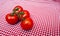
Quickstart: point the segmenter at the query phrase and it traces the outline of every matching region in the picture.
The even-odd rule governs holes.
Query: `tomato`
[[[22,21],[20,25],[21,25],[22,29],[27,30],[28,30],[32,29],[33,25],[33,20],[30,18],[26,18],[26,19]]]
[[[17,6],[12,10],[16,13],[18,13],[24,10],[23,9],[21,6]]]
[[[25,10],[24,9],[21,13],[20,11],[19,19],[30,17],[30,15],[29,11]]]
[[[7,14],[5,18],[6,18],[6,20],[8,23],[13,25],[18,22],[18,17],[14,14],[15,15]]]

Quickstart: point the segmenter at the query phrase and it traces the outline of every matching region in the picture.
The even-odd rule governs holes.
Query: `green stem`
[[[12,11],[16,11],[20,9],[19,8],[16,8]]]
[[[23,12],[18,13],[22,15],[25,13]]]
[[[11,12],[11,16],[14,16],[15,13],[14,10],[12,14]]]

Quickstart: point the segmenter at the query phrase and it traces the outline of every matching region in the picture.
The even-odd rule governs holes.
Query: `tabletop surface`
[[[59,17],[60,13],[59,15],[60,11],[60,5],[58,3],[52,2],[37,2],[27,1],[23,1],[17,0],[19,1],[14,0],[16,1],[10,0],[12,1],[6,0],[8,1],[0,1],[0,36],[59,36],[59,20],[60,22]],[[9,25],[11,24],[7,23],[5,18],[6,14],[11,13],[13,8],[17,5],[20,5],[21,6],[25,9],[29,11],[30,15],[30,16],[32,19],[34,23],[34,25],[32,29],[27,31],[23,30],[20,25],[20,22],[14,25]]]

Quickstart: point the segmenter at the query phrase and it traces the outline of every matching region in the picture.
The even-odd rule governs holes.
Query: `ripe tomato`
[[[20,11],[19,19],[30,17],[30,15],[29,11],[25,10],[24,9],[21,13]]]
[[[7,22],[13,25],[14,24],[18,22],[18,17],[14,14],[15,15],[7,14],[6,17],[5,17]]]
[[[16,13],[18,13],[24,10],[23,9],[21,6],[17,6],[12,10]]]
[[[20,25],[21,25],[22,29],[27,30],[32,29],[33,25],[33,22],[31,18],[26,18],[26,19],[22,21]]]

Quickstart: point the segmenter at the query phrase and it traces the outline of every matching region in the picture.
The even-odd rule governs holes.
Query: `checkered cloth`
[[[18,0],[16,1],[10,0],[12,1],[4,1],[2,2],[1,0],[0,5],[0,36],[59,36],[59,14],[60,12],[59,8],[60,8],[58,4],[54,3],[49,2],[51,3],[43,2],[45,3],[42,2],[40,3],[28,1],[22,1]],[[30,15],[30,16],[32,19],[34,23],[33,28],[30,30],[26,31],[21,28],[20,24],[21,22],[18,23],[14,25],[9,25],[11,24],[7,23],[5,18],[6,14],[11,13],[13,9],[16,5],[20,5],[21,6],[25,9],[29,11]]]

